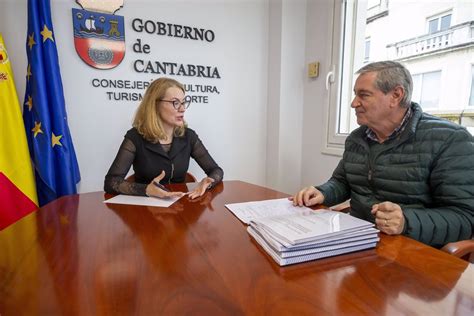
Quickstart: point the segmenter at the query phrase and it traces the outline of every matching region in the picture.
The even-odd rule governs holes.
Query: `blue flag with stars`
[[[74,194],[77,192],[76,185],[80,180],[80,174],[75,152],[68,126],[63,89],[60,73],[56,43],[52,25],[50,0],[28,0],[28,25],[26,49],[28,58],[27,77],[23,115],[31,158],[34,166],[39,204],[41,206],[64,195]]]

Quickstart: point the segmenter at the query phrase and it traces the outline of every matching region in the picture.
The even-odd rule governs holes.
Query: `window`
[[[414,82],[413,101],[420,103],[424,111],[437,115],[457,113],[466,113],[465,109],[474,105],[474,69],[469,53],[472,43],[470,22],[474,20],[474,12],[468,10],[457,0],[443,0],[443,12],[436,12],[441,7],[434,2],[387,0],[333,0],[333,33],[331,69],[327,76],[326,86],[328,90],[329,98],[326,116],[327,126],[324,153],[341,154],[345,139],[350,132],[358,127],[354,111],[350,106],[353,96],[353,87],[356,77],[355,72],[369,61],[396,60],[405,65],[412,74]],[[443,40],[443,38],[456,38],[456,42]],[[463,15],[457,15],[455,10],[463,11]],[[444,31],[441,38],[439,34],[430,33]],[[456,15],[459,21],[453,20]]]
[[[364,27],[366,19],[367,3],[363,6],[357,6],[357,1],[351,0],[343,1],[333,0],[332,22],[333,26],[332,50],[330,71],[326,77],[326,87],[329,97],[328,106],[325,114],[327,123],[324,136],[324,147],[323,152],[330,154],[339,155],[342,153],[344,142],[348,132],[355,121],[355,116],[351,115],[350,100],[352,93],[352,74],[355,67],[353,64],[354,58],[354,52],[357,52],[357,60],[363,61],[363,50],[365,37],[365,32],[355,32],[355,30]],[[362,44],[356,50],[354,46],[356,42]],[[348,106],[337,106],[343,104]],[[363,16],[360,19],[355,18]],[[360,8],[360,12],[356,11]]]
[[[439,31],[443,31],[449,29],[451,25],[451,13],[436,17],[428,20],[428,33],[431,34]]]
[[[471,87],[469,103],[470,106],[474,106],[474,64],[471,68]]]
[[[365,46],[364,61],[367,62],[369,61],[370,57],[370,42],[371,44],[370,38],[366,38],[365,42]]]
[[[422,107],[424,111],[431,109],[437,109],[439,104],[440,81],[441,79],[441,71],[437,71],[435,72],[431,72],[413,75],[412,74],[413,84],[413,90],[412,101],[419,103]]]
[[[428,22],[428,33],[430,34],[434,33],[438,31],[438,19],[434,19],[436,20],[432,20]]]
[[[449,29],[451,25],[451,14],[444,16],[441,19],[440,26],[440,30],[443,31]]]

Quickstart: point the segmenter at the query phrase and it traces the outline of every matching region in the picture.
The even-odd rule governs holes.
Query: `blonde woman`
[[[223,171],[212,158],[194,130],[187,127],[184,118],[185,111],[190,105],[189,99],[185,97],[184,86],[177,81],[169,78],[161,78],[152,82],[146,91],[142,101],[137,109],[132,128],[127,132],[116,156],[105,178],[104,189],[107,193],[118,194],[143,195],[161,198],[184,195],[182,192],[170,192],[165,189],[164,184],[184,182],[191,157],[195,160],[207,175],[192,192],[188,194],[191,199],[201,196],[213,186],[222,181]],[[135,182],[126,182],[125,177],[132,165],[135,173]]]

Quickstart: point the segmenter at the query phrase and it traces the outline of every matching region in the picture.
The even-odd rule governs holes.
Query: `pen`
[[[153,181],[153,184],[159,188],[167,192],[170,192],[170,190],[165,187],[161,184],[155,181]]]

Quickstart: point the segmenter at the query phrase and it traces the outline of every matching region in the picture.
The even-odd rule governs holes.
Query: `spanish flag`
[[[23,120],[17,95],[12,71],[9,58],[4,43],[2,35],[0,33],[0,230],[20,219],[37,209],[37,198],[35,186],[35,181],[30,158]]]

